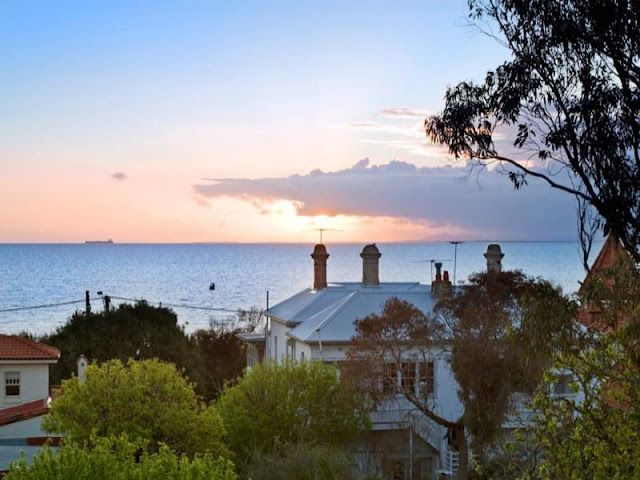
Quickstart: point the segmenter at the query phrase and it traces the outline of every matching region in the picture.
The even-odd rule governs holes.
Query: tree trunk
[[[464,425],[459,423],[456,427],[457,441],[457,445],[459,456],[459,462],[457,480],[466,480],[468,473],[468,448]]]

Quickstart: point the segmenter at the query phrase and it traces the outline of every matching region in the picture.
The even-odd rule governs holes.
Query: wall
[[[31,363],[0,363],[0,408],[4,408],[40,399],[47,398],[49,394],[49,363],[43,363],[37,364]],[[20,372],[20,396],[7,398],[5,395],[5,372]]]

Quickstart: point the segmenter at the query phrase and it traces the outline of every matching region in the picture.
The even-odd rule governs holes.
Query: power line
[[[85,303],[85,299],[81,300],[70,301],[29,306],[16,307],[4,309],[0,309],[0,313],[4,313],[37,309],[51,308],[82,303]],[[177,308],[181,308],[201,310],[226,312],[235,314],[241,309],[231,309],[207,307],[183,304],[176,304],[161,302],[156,302],[145,300],[144,301],[149,304]],[[112,299],[134,302],[138,302],[144,299],[135,299],[116,296],[108,296]],[[97,300],[96,298],[92,298],[92,300]]]
[[[60,306],[76,304],[85,302],[84,298],[83,300],[70,301],[50,304],[45,304],[32,306],[14,307],[15,308],[0,309],[0,313],[19,311],[47,308],[51,308]]]
[[[162,302],[156,302],[147,300],[143,300],[148,304],[164,306],[172,307],[177,308],[182,308],[202,310],[213,311],[220,311],[224,312],[237,313],[239,309],[230,309],[209,307],[205,307],[192,305],[182,304],[174,304]],[[137,302],[144,299],[135,299],[116,296],[109,295],[110,298],[113,299],[126,301]]]

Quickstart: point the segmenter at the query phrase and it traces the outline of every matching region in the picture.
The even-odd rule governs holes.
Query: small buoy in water
[[[209,290],[215,290],[215,283],[213,282],[211,282],[209,286]]]

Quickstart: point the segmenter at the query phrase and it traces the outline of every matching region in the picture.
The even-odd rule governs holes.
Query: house
[[[614,235],[609,235],[606,239],[599,253],[584,279],[579,290],[579,295],[584,296],[587,290],[587,286],[592,282],[597,281],[598,277],[614,266],[615,262],[619,260],[625,262],[631,262],[629,254],[625,251],[620,241]],[[594,303],[590,303],[583,308],[579,310],[578,321],[586,327],[593,328],[603,331],[618,325],[609,325],[608,323],[611,319],[606,320],[600,307]],[[618,320],[624,322],[623,318]],[[608,279],[608,284],[612,281]]]
[[[0,395],[0,444],[38,444],[46,437],[41,428],[41,417],[47,413],[50,400],[49,369],[51,364],[57,363],[61,352],[57,348],[33,341],[23,337],[0,334],[0,380],[2,384]]]
[[[314,267],[314,285],[268,309],[266,313],[266,327],[264,332],[241,335],[248,345],[247,354],[248,367],[262,360],[283,362],[289,359],[300,361],[320,361],[340,366],[355,334],[354,321],[368,315],[381,313],[386,302],[394,297],[409,302],[427,314],[431,313],[439,295],[451,294],[452,287],[447,271],[441,273],[441,264],[436,264],[436,280],[430,285],[413,282],[381,282],[379,278],[379,262],[381,255],[376,245],[366,245],[362,251],[362,282],[343,282],[329,283],[327,279],[327,262],[329,255],[324,244],[318,244],[311,255]],[[372,473],[381,468],[387,477],[398,479],[433,479],[442,474],[454,476],[457,469],[458,453],[449,446],[450,432],[426,417],[401,395],[392,396],[376,411],[371,414],[372,429],[358,445],[357,458],[362,471]],[[448,360],[450,345],[444,343],[430,349],[426,357],[419,357],[409,352],[407,360],[398,376],[398,382],[410,382],[419,393],[428,395],[435,414],[454,422],[462,415],[463,408],[457,394],[458,387]],[[500,271],[502,255],[499,245],[490,245],[486,255],[488,269]]]

